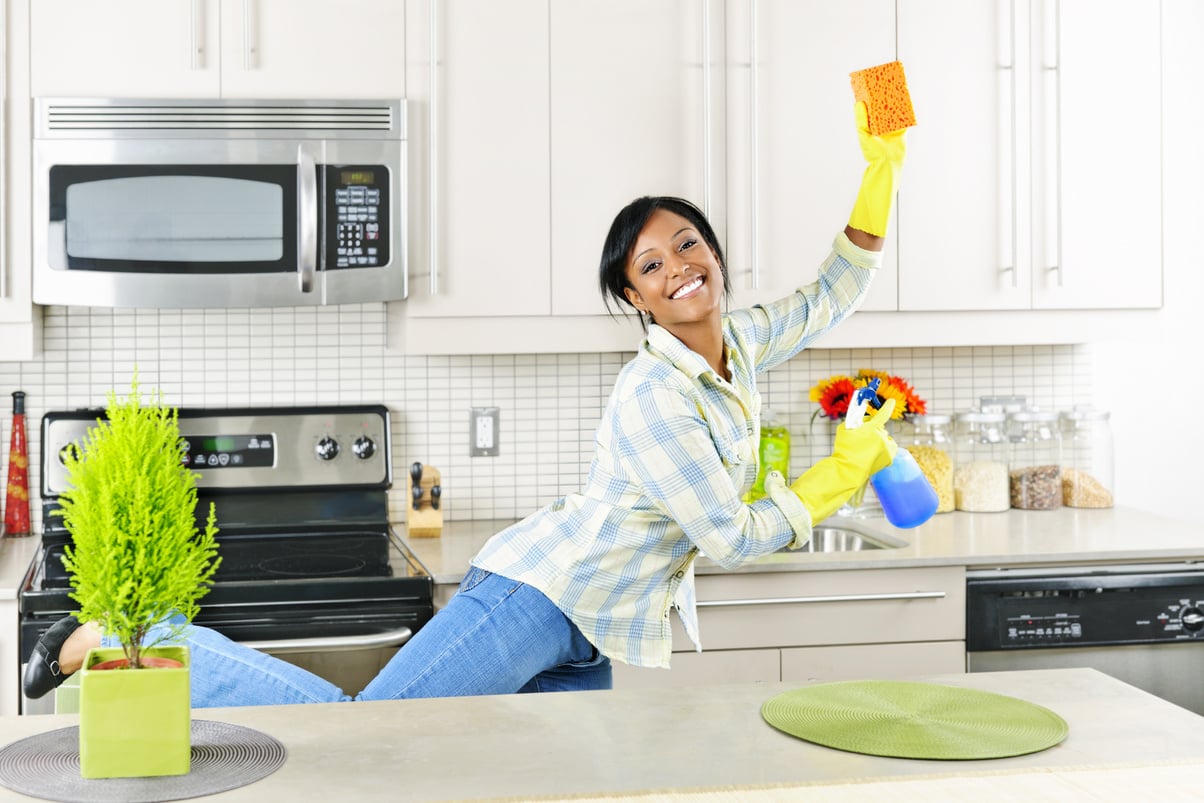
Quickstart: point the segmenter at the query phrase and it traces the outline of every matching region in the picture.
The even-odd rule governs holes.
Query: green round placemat
[[[818,684],[782,693],[765,702],[760,712],[767,723],[779,730],[811,742],[846,751],[889,757],[954,760],[988,759],[1021,755],[1044,750],[1063,741],[1068,733],[1067,723],[1051,710],[1016,698],[984,691],[929,683],[872,680]]]

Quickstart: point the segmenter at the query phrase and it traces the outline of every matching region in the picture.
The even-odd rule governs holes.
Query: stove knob
[[[1181,623],[1185,630],[1195,632],[1204,628],[1204,614],[1199,607],[1192,606],[1183,609],[1181,613]]]
[[[376,446],[373,440],[366,436],[359,436],[353,444],[353,452],[356,457],[362,460],[366,460],[372,457],[376,451]]]
[[[319,459],[326,461],[332,460],[339,454],[340,448],[338,442],[329,436],[323,436],[318,442],[315,449]]]

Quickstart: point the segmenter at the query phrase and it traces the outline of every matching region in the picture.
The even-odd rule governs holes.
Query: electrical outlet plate
[[[470,450],[470,456],[498,456],[499,426],[499,407],[475,407],[470,410],[469,432]]]

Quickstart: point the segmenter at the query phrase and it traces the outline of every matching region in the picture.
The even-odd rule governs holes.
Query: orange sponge
[[[850,76],[855,99],[867,103],[868,128],[871,134],[878,135],[914,126],[916,121],[901,62],[896,61],[853,72]]]

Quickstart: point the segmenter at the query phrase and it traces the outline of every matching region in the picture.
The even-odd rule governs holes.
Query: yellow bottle
[[[745,497],[746,503],[765,497],[764,483],[769,472],[777,470],[785,477],[789,475],[790,447],[790,434],[783,421],[771,410],[765,409],[763,414],[759,445],[758,472],[755,483]]]

